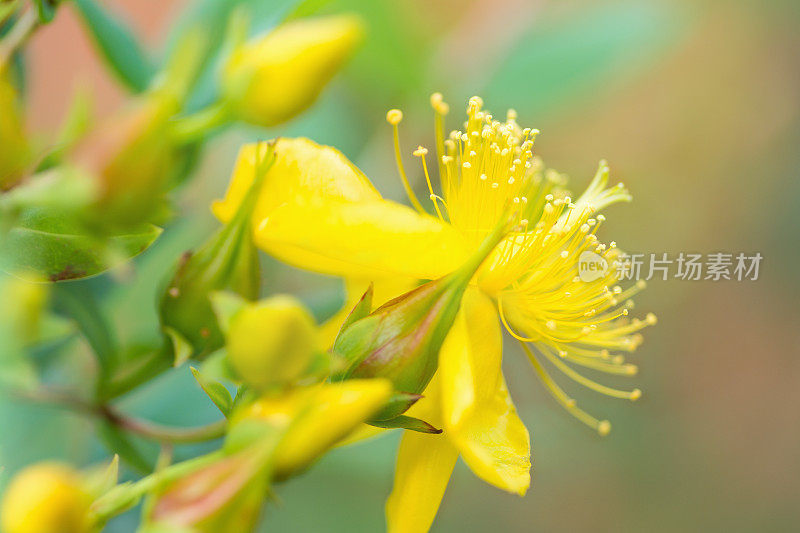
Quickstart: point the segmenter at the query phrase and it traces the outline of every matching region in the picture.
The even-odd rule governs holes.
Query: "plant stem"
[[[135,505],[142,496],[174,480],[192,472],[224,456],[221,449],[208,454],[163,468],[133,483],[118,485],[94,502],[92,506],[92,513],[95,523],[102,524],[107,520],[126,509]]]
[[[203,442],[216,439],[224,436],[227,421],[223,419],[203,426],[188,428],[166,426],[135,418],[123,416],[107,407],[101,407],[104,417],[119,427],[150,440],[175,444],[185,444]]]
[[[174,138],[178,143],[185,144],[190,144],[200,140],[207,136],[210,132],[226,124],[230,118],[230,112],[227,106],[224,102],[217,102],[195,113],[175,120],[173,124],[173,134]]]
[[[227,421],[223,419],[203,426],[188,428],[168,426],[158,424],[121,414],[110,406],[93,404],[69,393],[45,389],[39,389],[34,391],[17,391],[12,395],[35,402],[50,404],[63,407],[92,416],[99,417],[120,428],[146,439],[164,443],[181,444],[204,442],[224,436]]]

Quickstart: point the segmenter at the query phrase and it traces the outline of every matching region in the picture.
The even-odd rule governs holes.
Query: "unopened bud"
[[[291,21],[284,24],[265,35],[241,46],[233,52],[224,69],[224,89],[225,97],[240,120],[262,126],[274,126],[290,119],[306,109],[315,101],[324,87],[337,72],[360,40],[362,35],[362,25],[357,17],[344,15]]]
[[[4,532],[9,533],[81,533],[90,531],[89,509],[91,502],[91,498],[84,489],[80,474],[69,466],[57,463],[40,463],[27,468],[14,477],[3,498],[0,508],[0,523]]]
[[[257,522],[267,488],[267,467],[271,450],[268,445],[251,447],[223,457],[188,474],[167,485],[160,493],[153,506],[149,519],[155,526],[153,530],[210,532],[215,531],[253,531]]]
[[[317,328],[312,316],[297,299],[286,295],[277,295],[253,304],[247,305],[232,317],[227,334],[227,351],[230,362],[244,382],[257,388],[262,389],[275,385],[294,382],[304,375],[319,348]]]
[[[158,95],[147,95],[106,121],[101,123],[78,144],[71,161],[97,179],[98,195],[97,216],[102,223],[122,226],[149,220],[164,206],[167,185],[179,164],[179,150],[170,137],[169,122],[178,110],[177,101]]]
[[[339,383],[329,383],[294,389],[282,395],[265,396],[244,408],[233,417],[232,424],[234,428],[250,423],[268,424],[277,428],[287,428],[274,454],[273,463],[274,477],[281,479],[301,471],[325,452],[348,435],[357,427],[369,419],[386,404],[392,393],[392,386],[388,380],[378,379],[359,380],[355,379]]]
[[[427,283],[386,303],[365,317],[346,324],[334,343],[334,352],[345,357],[349,364],[335,379],[382,377],[389,379],[398,393],[402,393],[400,401],[390,402],[373,420],[382,422],[393,419],[408,409],[428,385],[438,366],[438,353],[455,319],[464,293],[473,275],[505,234],[505,227],[501,225],[487,237],[476,254],[458,270],[447,276]]]

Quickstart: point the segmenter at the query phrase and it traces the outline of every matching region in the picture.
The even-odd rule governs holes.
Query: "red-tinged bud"
[[[191,473],[170,484],[159,496],[148,520],[157,526],[197,532],[236,531],[251,531],[256,524],[268,485],[268,455],[263,447],[252,447],[222,458]]]
[[[334,343],[334,352],[345,357],[348,363],[346,369],[334,378],[340,379],[384,377],[390,379],[399,395],[374,417],[377,426],[388,427],[387,421],[394,419],[409,408],[424,390],[437,370],[439,350],[456,317],[464,293],[471,279],[486,258],[505,235],[505,225],[501,225],[484,240],[477,253],[458,270],[448,276],[426,283],[415,289],[388,302],[363,318],[348,320]],[[363,313],[364,301],[369,299],[369,291],[353,312]]]
[[[172,141],[169,126],[171,120],[178,110],[178,102],[169,97],[156,94],[144,97],[109,120],[101,123],[78,145],[72,159],[73,163],[97,179],[99,196],[96,215],[104,224],[123,225],[149,220],[164,206],[164,195],[172,174],[180,167],[180,149]]]

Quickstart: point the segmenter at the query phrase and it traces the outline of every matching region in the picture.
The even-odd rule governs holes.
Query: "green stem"
[[[106,520],[135,505],[142,496],[192,472],[225,456],[223,450],[218,450],[212,453],[169,466],[153,473],[133,483],[118,485],[94,502],[92,506],[93,521],[98,524],[103,524]]]
[[[223,126],[230,121],[230,111],[226,103],[219,101],[197,112],[175,120],[173,124],[173,137],[179,144],[190,144],[203,139],[212,131]]]
[[[110,406],[93,404],[69,393],[44,389],[39,389],[32,391],[15,391],[14,396],[32,401],[63,407],[92,416],[101,418],[122,429],[146,439],[164,443],[181,444],[204,442],[224,436],[227,425],[227,421],[223,419],[203,426],[188,428],[168,426],[158,424],[121,414]]]
[[[189,428],[166,426],[135,418],[121,415],[107,407],[102,408],[104,417],[119,427],[144,438],[164,443],[179,444],[186,444],[204,442],[224,437],[227,421],[223,419],[203,426]]]

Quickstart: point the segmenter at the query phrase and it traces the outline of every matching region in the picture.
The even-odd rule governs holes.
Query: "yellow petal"
[[[530,445],[528,431],[518,417],[501,372],[502,334],[493,302],[477,289],[471,289],[465,294],[459,314],[440,351],[439,373],[445,433],[457,448],[474,473],[489,483],[508,491],[524,495],[530,483]]]
[[[416,281],[404,278],[391,278],[372,280],[357,278],[345,279],[345,303],[339,311],[319,327],[319,334],[323,344],[327,348],[331,347],[344,321],[372,283],[373,287],[373,310],[389,300],[409,291],[417,285]]]
[[[386,503],[387,531],[391,533],[424,533],[428,531],[436,515],[459,453],[444,434],[434,435],[405,431],[399,447],[393,490]],[[436,379],[434,379],[425,391],[425,396],[408,412],[414,416],[422,416],[437,411]],[[438,423],[435,418],[430,422]]]
[[[282,478],[301,470],[335,444],[347,436],[385,404],[393,392],[389,380],[371,379],[367,380],[350,380],[343,382],[296,389],[277,397],[265,397],[255,402],[236,415],[234,423],[250,419],[263,420],[281,426],[288,424],[288,430],[276,451],[274,468],[276,477]]]
[[[390,201],[380,200],[358,203],[317,198],[307,199],[298,198],[296,202],[276,208],[257,228],[255,240],[259,247],[283,261],[305,269],[327,274],[374,279],[396,276],[418,279],[433,279],[454,271],[462,264],[468,255],[461,237],[452,227],[428,215],[421,215],[410,208]]]
[[[307,197],[316,196],[357,202],[381,199],[380,195],[364,174],[336,149],[319,145],[306,138],[281,138],[276,141],[275,148],[276,159],[265,180],[252,218],[256,224],[269,215],[277,206],[294,201],[297,196]],[[226,222],[233,216],[254,178],[258,144],[245,144],[240,150],[225,199],[213,203],[212,210],[222,222]]]

